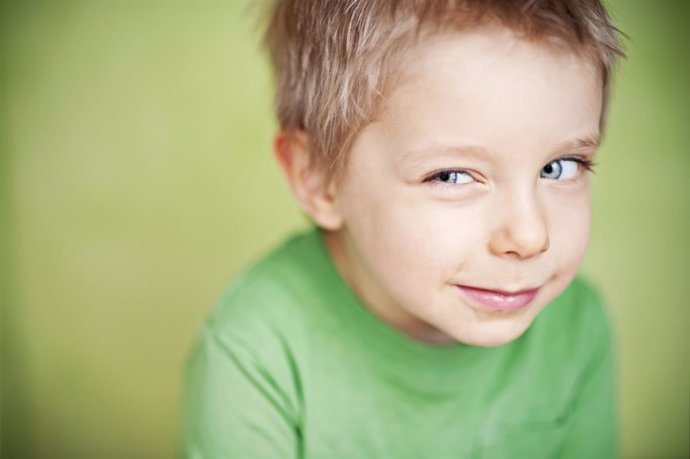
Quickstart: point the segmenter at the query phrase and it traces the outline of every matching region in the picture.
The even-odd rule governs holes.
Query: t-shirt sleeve
[[[269,369],[261,361],[260,355],[244,342],[220,334],[210,325],[206,325],[196,346],[187,363],[184,376],[182,436],[181,452],[185,459],[220,458],[267,459],[296,457],[298,453],[298,430],[296,426],[294,404]]]
[[[591,343],[589,358],[584,368],[571,411],[571,421],[562,453],[559,457],[563,459],[577,459],[581,458],[596,459],[613,458],[617,457],[617,435],[615,355],[609,323],[599,296],[595,290],[590,290],[588,295],[590,318],[585,342]]]

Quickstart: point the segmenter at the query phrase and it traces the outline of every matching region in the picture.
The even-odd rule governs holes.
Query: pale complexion
[[[590,235],[590,172],[577,160],[590,161],[596,152],[602,101],[601,82],[594,64],[587,58],[551,44],[525,41],[504,28],[483,28],[469,32],[441,35],[427,40],[409,52],[402,67],[402,78],[386,98],[378,118],[361,131],[350,151],[343,180],[326,184],[306,166],[307,144],[278,134],[276,154],[303,209],[325,230],[328,248],[341,275],[372,313],[410,338],[435,344],[458,342],[481,346],[498,346],[521,336],[541,310],[565,290],[580,266]],[[511,292],[540,288],[528,306],[511,311],[496,311],[479,306],[462,293],[458,285]]]

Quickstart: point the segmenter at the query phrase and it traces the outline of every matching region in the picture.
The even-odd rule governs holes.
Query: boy
[[[613,60],[621,52],[614,27],[598,0],[525,1],[447,0],[281,0],[272,7],[266,40],[278,78],[277,108],[280,125],[274,151],[295,196],[316,228],[294,237],[243,274],[225,294],[207,322],[187,368],[184,455],[191,458],[614,458],[616,441],[612,348],[606,318],[596,291],[576,273],[586,249],[590,225],[590,172],[601,134]]]

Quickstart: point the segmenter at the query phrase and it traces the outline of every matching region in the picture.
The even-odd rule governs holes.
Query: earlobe
[[[288,132],[281,130],[275,135],[273,147],[275,158],[283,171],[293,194],[304,212],[321,228],[333,231],[338,230],[342,224],[342,218],[336,202],[336,188],[332,180],[330,180],[326,171],[312,160],[308,136],[304,131]]]

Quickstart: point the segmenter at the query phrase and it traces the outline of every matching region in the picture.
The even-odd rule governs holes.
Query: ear
[[[308,135],[302,131],[288,133],[281,129],[275,136],[273,147],[275,157],[283,172],[295,197],[303,211],[321,228],[333,231],[338,230],[342,224],[342,218],[335,199],[335,186],[334,181],[328,179],[326,172],[323,168],[314,165],[310,159],[311,155]]]

